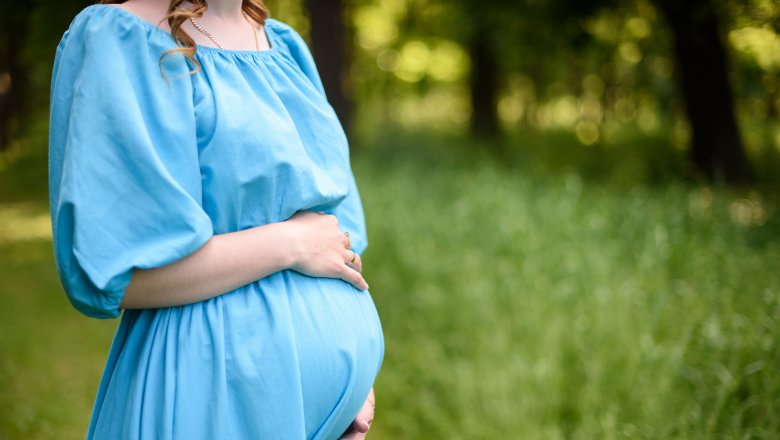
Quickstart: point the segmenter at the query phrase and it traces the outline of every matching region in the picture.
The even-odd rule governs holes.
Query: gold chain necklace
[[[224,49],[223,45],[209,32],[197,23],[194,18],[189,18],[189,20],[196,29],[210,39],[214,44],[221,49]],[[252,29],[253,34],[256,48],[257,52],[260,50],[259,46],[259,42],[256,28],[249,20],[246,14],[242,14]]]

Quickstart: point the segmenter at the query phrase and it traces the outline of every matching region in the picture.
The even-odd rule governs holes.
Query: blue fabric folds
[[[72,28],[58,49],[52,87],[50,145],[51,209],[57,244],[56,254],[60,276],[74,306],[89,316],[114,317],[119,315],[118,305],[134,267],[146,268],[164,265],[191,253],[205,243],[212,234],[211,221],[201,207],[201,186],[195,136],[195,120],[189,84],[181,80],[167,82],[161,75],[154,49],[140,40],[131,23],[116,22],[112,29],[105,29],[106,23],[86,22],[87,17],[81,17],[82,27]],[[187,75],[187,65],[181,61],[165,64],[169,75]],[[148,52],[135,55],[138,50]]]
[[[134,269],[160,267],[193,253],[214,235],[286,220],[300,210],[318,210],[337,215],[342,229],[350,232],[354,250],[361,254],[367,245],[363,209],[350,167],[347,140],[325,96],[313,59],[300,36],[288,26],[270,18],[264,26],[272,49],[265,51],[236,51],[197,47],[201,71],[190,76],[192,66],[179,54],[160,57],[175,46],[169,34],[131,14],[111,5],[92,5],[76,17],[58,46],[52,81],[50,140],[50,198],[57,270],[70,301],[81,313],[102,319],[122,315],[97,396],[87,438],[99,439],[259,439],[330,439],[342,434],[360,408],[380,368],[384,349],[381,327],[371,296],[338,279],[313,278],[286,269],[208,301],[172,308],[120,311],[119,306]]]

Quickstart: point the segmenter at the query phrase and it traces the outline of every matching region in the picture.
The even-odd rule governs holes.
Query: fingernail
[[[365,421],[363,422],[362,423],[363,428],[367,431],[370,427],[370,423]]]

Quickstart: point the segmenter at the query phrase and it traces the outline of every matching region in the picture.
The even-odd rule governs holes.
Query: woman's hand
[[[291,235],[290,249],[292,253],[292,262],[290,269],[315,277],[340,278],[360,289],[367,289],[368,285],[361,274],[362,264],[360,257],[350,249],[349,236],[339,229],[338,220],[335,216],[311,211],[302,211],[297,213],[284,223],[288,224]]]
[[[370,428],[373,421],[375,408],[375,401],[374,390],[372,388],[366,401],[353,422],[348,429],[339,440],[360,440],[365,439],[367,433]]]

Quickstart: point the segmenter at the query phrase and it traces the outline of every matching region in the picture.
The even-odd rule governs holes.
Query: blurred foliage
[[[462,154],[461,159],[421,161],[414,155],[392,154],[355,166],[365,195],[372,245],[366,257],[367,278],[383,289],[375,293],[387,336],[387,361],[378,383],[379,407],[374,435],[379,438],[775,438],[780,430],[780,386],[776,345],[780,316],[780,279],[771,271],[779,256],[777,203],[755,192],[729,193],[710,187],[623,185],[584,180],[579,175],[520,167],[520,172]],[[402,139],[376,148],[394,152],[409,144]],[[442,138],[442,150],[454,147]]]
[[[566,1],[544,2],[512,2],[511,8],[502,2],[481,2],[391,1],[362,2],[353,12],[357,49],[350,72],[363,136],[371,136],[378,125],[466,133],[471,114],[468,78],[471,66],[466,45],[474,22],[480,19],[491,24],[491,38],[498,50],[501,74],[497,113],[505,130],[510,133],[537,130],[566,130],[575,134],[577,142],[585,147],[596,145],[613,146],[621,133],[631,128],[641,137],[666,136],[656,148],[688,150],[692,132],[686,120],[675,83],[670,34],[656,8],[648,0],[623,0],[612,2],[584,2],[575,8]],[[771,1],[724,2],[723,6],[723,33],[733,55],[732,72],[737,94],[737,111],[750,156],[759,167],[770,165],[759,172],[766,178],[777,164],[780,147],[779,99],[776,72],[771,63],[777,53],[778,8]],[[514,144],[510,150],[523,150],[523,144]]]
[[[675,90],[674,63],[670,54],[671,35],[651,0],[524,1],[345,0],[351,60],[345,67],[346,90],[355,105],[354,126],[357,139],[365,141],[383,130],[407,129],[467,133],[472,116],[468,79],[472,68],[468,45],[476,26],[489,26],[489,38],[497,50],[499,75],[497,113],[503,130],[510,134],[533,130],[564,130],[574,134],[577,142],[585,148],[597,145],[611,147],[628,127],[641,137],[665,136],[656,148],[687,150],[692,136]],[[716,0],[723,17],[723,40],[728,42],[741,131],[753,163],[761,168],[780,163],[780,79],[780,7],[772,0]],[[22,61],[28,83],[24,98],[28,111],[18,125],[23,130],[45,114],[49,76],[55,43],[74,14],[90,2],[73,0],[60,2],[10,2],[4,20],[11,22],[24,15],[30,23],[24,36],[8,34],[0,44],[0,56],[16,43],[24,46]],[[305,5],[301,0],[268,0],[274,16],[293,25],[306,37],[309,28]],[[509,144],[509,151],[523,150],[524,144]],[[0,96],[6,81],[0,76]],[[763,168],[760,172],[765,177],[773,173]]]

